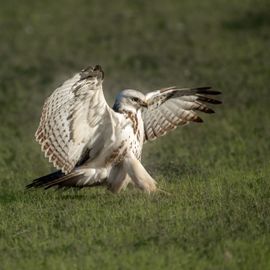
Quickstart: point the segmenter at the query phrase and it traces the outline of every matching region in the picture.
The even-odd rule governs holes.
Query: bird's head
[[[115,103],[113,107],[114,110],[119,112],[123,110],[129,111],[136,112],[143,107],[148,107],[148,106],[145,95],[137,90],[127,89],[128,90],[124,90],[117,95],[116,98]]]

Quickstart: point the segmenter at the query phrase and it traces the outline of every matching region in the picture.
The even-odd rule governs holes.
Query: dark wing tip
[[[192,90],[196,90],[201,91],[208,90],[212,88],[211,86],[204,86],[202,87],[197,87],[190,89]]]
[[[192,121],[198,123],[203,123],[203,120],[198,116],[197,116],[193,118]]]
[[[210,100],[212,101],[212,104],[222,104],[222,101],[214,99]],[[211,102],[210,101],[210,103],[211,103]]]
[[[93,66],[90,65],[85,68],[81,70],[81,73],[88,72],[92,72],[94,70]]]
[[[218,95],[222,93],[222,92],[215,90],[210,90],[213,88],[206,86],[208,87],[200,87],[192,89],[194,91],[198,94],[213,95]]]
[[[223,93],[221,91],[213,90],[209,90],[207,93],[211,95],[219,95]]]
[[[81,80],[89,78],[96,77],[103,80],[104,78],[104,72],[101,67],[100,65],[96,65],[95,67],[89,66],[84,69],[80,72]]]
[[[104,78],[104,72],[101,66],[102,65],[97,65],[94,67],[94,71],[102,73],[101,74],[102,81]]]
[[[201,101],[206,102],[212,104],[222,104],[222,101],[210,98],[205,96],[199,95],[198,96],[198,100]]]
[[[101,67],[102,66],[98,64],[98,66],[97,64],[94,68],[94,71],[101,71],[102,72],[103,71]]]
[[[207,107],[207,109],[206,107],[204,111],[203,109],[203,112],[211,114],[215,113],[216,112],[212,109]]]

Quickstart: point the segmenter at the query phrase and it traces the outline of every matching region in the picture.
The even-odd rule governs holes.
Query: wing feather
[[[199,111],[207,113],[213,113],[215,112],[204,103],[219,104],[222,102],[211,97],[211,95],[218,95],[220,92],[212,90],[211,87],[187,88],[179,89],[175,87],[170,87],[148,93],[146,96],[147,102],[149,106],[147,109],[143,109],[142,114],[145,132],[145,141],[152,140],[164,135],[169,131],[174,129],[178,126],[187,124],[191,122],[203,122],[201,118],[197,115],[196,111]]]
[[[72,171],[76,165],[84,155],[87,149],[91,149],[92,153],[99,153],[98,147],[102,147],[107,138],[100,138],[104,135],[102,131],[106,128],[108,130],[113,130],[112,115],[114,113],[107,104],[102,90],[103,72],[100,66],[96,66],[95,68],[89,67],[83,70],[65,82],[53,92],[51,96],[46,101],[43,108],[40,123],[35,135],[36,140],[40,143],[42,151],[49,160],[56,168],[61,170],[65,173]],[[106,132],[112,136],[112,133]]]

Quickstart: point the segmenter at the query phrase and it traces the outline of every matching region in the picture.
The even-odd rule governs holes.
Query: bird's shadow
[[[95,187],[95,191],[89,193],[90,190],[92,190],[92,188],[86,188],[83,190],[80,188],[71,188],[64,190],[57,190],[57,189],[54,191],[58,193],[56,199],[65,201],[64,200],[83,201],[95,200],[97,199],[101,196],[100,191],[101,190],[96,190],[101,188],[99,187]],[[106,192],[104,189],[102,192],[103,195],[107,193]]]
[[[66,200],[81,201],[89,200],[89,198],[88,197],[90,196],[87,196],[84,194],[58,194],[56,198],[59,200]]]

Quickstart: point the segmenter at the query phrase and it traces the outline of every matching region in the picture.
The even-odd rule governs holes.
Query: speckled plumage
[[[220,93],[207,87],[188,89],[179,89],[175,87],[166,88],[145,94],[138,91],[129,89],[121,92],[117,95],[113,109],[108,106],[103,94],[102,85],[104,74],[100,66],[86,68],[59,86],[45,102],[42,113],[40,123],[35,135],[36,139],[45,155],[54,166],[63,173],[55,173],[35,180],[27,187],[43,187],[48,188],[53,186],[64,187],[80,187],[102,185],[107,185],[111,191],[118,192],[130,182],[144,191],[151,192],[156,190],[156,182],[147,172],[140,162],[142,150],[144,142],[153,140],[165,134],[179,125],[183,125],[192,122],[202,122],[201,118],[196,114],[195,110],[210,113],[215,112],[206,106],[203,102],[217,104],[221,102],[209,97]]]

